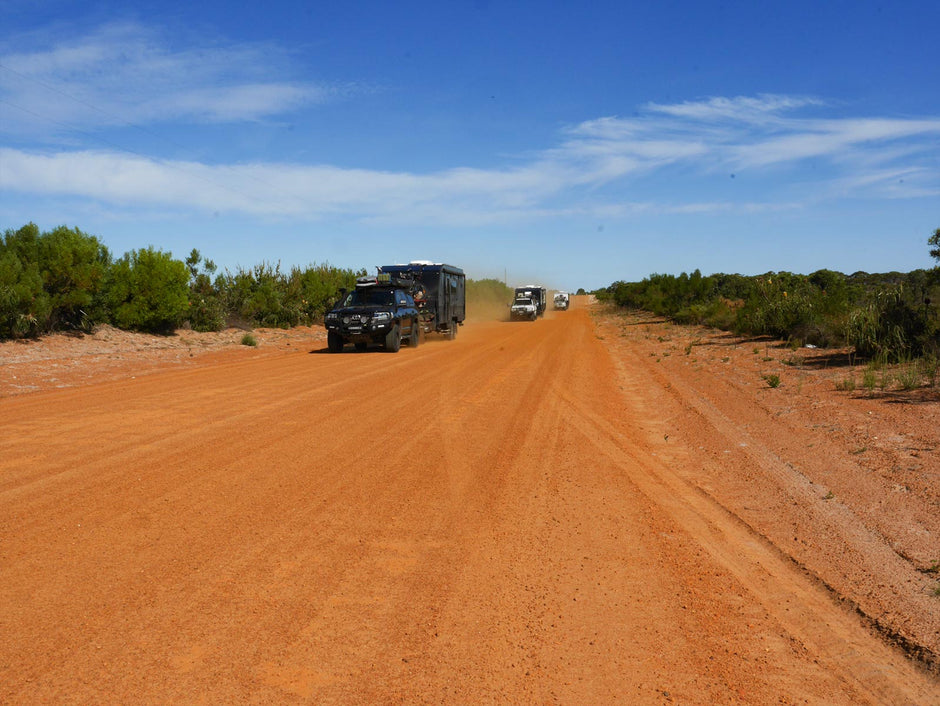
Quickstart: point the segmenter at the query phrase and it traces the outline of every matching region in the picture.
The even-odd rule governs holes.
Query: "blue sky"
[[[82,0],[5,0],[0,6],[0,228],[75,226],[102,239],[115,255],[150,244],[184,258],[193,247],[230,270],[267,261],[287,267],[319,262],[358,268],[422,258],[462,265],[470,277],[542,282],[551,287],[592,289],[654,273],[795,271],[903,271],[932,265],[925,240],[940,224],[940,63],[935,52],[940,3],[932,2],[538,2],[286,2],[248,3]]]

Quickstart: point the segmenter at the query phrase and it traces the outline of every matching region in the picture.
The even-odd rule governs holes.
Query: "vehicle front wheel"
[[[400,326],[396,324],[385,337],[385,348],[390,352],[398,352],[401,344],[401,333]]]
[[[412,323],[411,333],[409,345],[413,348],[417,347],[420,343],[421,333],[421,326],[419,320],[414,320]]]
[[[332,331],[328,332],[328,348],[331,353],[337,353],[341,352],[344,346],[344,340],[340,335]]]

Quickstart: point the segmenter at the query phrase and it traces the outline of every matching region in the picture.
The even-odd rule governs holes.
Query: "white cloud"
[[[701,174],[750,172],[752,176],[780,185],[791,181],[814,184],[812,199],[837,196],[919,197],[938,188],[940,177],[935,167],[924,167],[911,179],[891,184],[876,176],[868,180],[865,176],[936,162],[940,119],[908,119],[868,118],[820,119],[804,114],[826,106],[817,98],[763,95],[757,97],[715,98],[672,105],[648,104],[645,111],[633,118],[606,117],[582,123],[568,130],[569,139],[555,154],[562,160],[596,165],[593,172],[585,168],[584,174],[602,181],[680,165]],[[620,169],[600,169],[605,162],[620,164]],[[805,171],[805,164],[812,164],[812,173]],[[850,173],[857,179],[842,178]]]
[[[737,97],[733,98],[715,97],[705,100],[669,105],[651,103],[646,106],[650,111],[675,117],[685,120],[708,121],[731,121],[761,124],[772,123],[779,119],[779,113],[809,106],[820,106],[823,102],[813,98],[764,94],[757,97]]]
[[[606,117],[583,122],[560,133],[559,143],[514,164],[485,169],[456,166],[425,174],[294,163],[209,164],[151,159],[143,156],[96,150],[56,152],[0,148],[0,189],[9,192],[79,197],[128,209],[137,207],[236,213],[258,217],[309,220],[337,217],[367,222],[440,224],[503,223],[587,214],[627,217],[638,214],[745,213],[800,208],[802,204],[833,198],[916,198],[936,194],[940,186],[936,165],[940,119],[909,120],[877,118],[820,119],[799,114],[821,107],[821,100],[764,95],[757,98],[712,99],[672,106],[655,105],[633,118]],[[253,115],[257,105],[272,110],[310,98],[309,89],[259,82],[226,89],[218,96],[211,87],[191,85],[166,98],[169,113],[192,115],[202,110],[204,119]],[[752,191],[715,192],[715,173],[745,170]],[[650,174],[659,174],[661,184],[682,178],[682,186],[658,190],[660,202],[637,198],[637,188]],[[94,66],[101,59],[85,46],[87,61]],[[167,63],[180,61],[179,55],[161,55]]]
[[[44,50],[0,55],[0,99],[20,112],[7,111],[2,129],[9,134],[48,134],[50,123],[81,129],[124,124],[141,124],[169,120],[208,122],[251,120],[279,114],[306,104],[324,102],[341,89],[282,78],[279,65],[288,63],[276,47],[255,45],[209,46],[192,49],[175,49],[140,25],[124,23],[107,26],[97,32]],[[43,119],[37,127],[36,117]]]

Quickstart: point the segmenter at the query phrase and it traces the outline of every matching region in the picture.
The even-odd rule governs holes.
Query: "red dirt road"
[[[431,341],[399,353],[326,354],[323,338],[276,353],[236,350],[148,375],[0,398],[0,703],[688,703],[940,704],[938,677],[882,638],[876,627],[933,650],[940,600],[916,587],[851,592],[855,576],[833,557],[847,550],[871,583],[904,581],[906,568],[892,565],[844,503],[845,518],[811,515],[816,503],[788,472],[767,419],[746,433],[719,399],[697,396],[690,378],[668,376],[628,340],[610,341],[614,323],[594,320],[580,299],[574,309],[533,323],[471,322],[453,342]],[[788,545],[792,517],[816,533],[815,549]],[[761,508],[735,483],[771,486],[775,489]],[[906,518],[931,535],[937,522],[915,507]],[[825,567],[838,566],[845,588]],[[720,444],[736,444],[724,458]]]

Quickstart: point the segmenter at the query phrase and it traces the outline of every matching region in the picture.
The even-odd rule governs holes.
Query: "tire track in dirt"
[[[855,466],[842,476],[856,478],[857,488],[840,485],[835,497],[822,482],[832,474],[832,463],[839,464],[839,452],[825,451],[826,438],[807,438],[806,431],[782,428],[778,418],[718,383],[703,392],[700,379],[671,367],[669,374],[627,345],[618,364],[621,377],[634,385],[660,391],[660,406],[673,417],[658,430],[674,432],[659,453],[680,457],[678,467],[689,470],[702,463],[702,472],[686,473],[682,476],[720,502],[823,583],[866,618],[879,631],[935,672],[938,666],[936,647],[940,642],[940,618],[935,599],[923,586],[927,583],[910,560],[895,549],[896,539],[887,540],[876,517],[870,516],[864,507],[881,495],[868,476]],[[893,524],[919,536],[936,536],[937,517],[930,518],[913,507],[895,509]],[[806,444],[819,447],[818,460],[806,452]],[[920,617],[914,625],[909,616]]]
[[[743,525],[689,485],[647,435],[662,422],[653,389],[621,389],[608,351],[579,302],[571,311],[530,324],[482,323],[467,326],[455,342],[428,341],[414,350],[320,355],[321,342],[301,353],[217,359],[210,364],[124,381],[6,399],[0,402],[0,427],[17,433],[0,437],[0,629],[0,702],[482,703],[768,703],[929,703],[934,683],[907,664]],[[846,655],[812,619],[834,624]]]
[[[605,437],[600,442],[594,434],[595,449],[620,465],[625,476],[656,505],[666,511],[683,530],[693,536],[715,562],[732,575],[788,633],[800,642],[827,670],[856,689],[859,700],[871,703],[895,702],[898,698],[899,669],[902,674],[908,666],[901,657],[886,647],[873,649],[870,637],[865,634],[858,619],[822,592],[814,581],[798,572],[792,563],[761,535],[709,496],[672,473],[667,463],[657,463],[654,455],[631,434],[626,434],[572,399],[567,399],[580,414],[574,415],[577,424],[588,431],[604,430]],[[929,694],[914,689],[903,697],[915,701]]]

